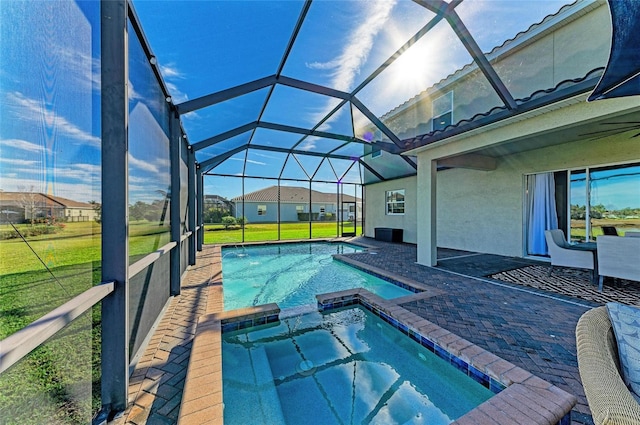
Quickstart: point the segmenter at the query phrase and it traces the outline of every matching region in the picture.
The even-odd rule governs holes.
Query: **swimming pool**
[[[365,248],[343,243],[333,243],[311,242],[223,248],[222,253],[223,286],[224,290],[224,309],[228,310],[270,303],[277,303],[281,309],[316,304],[315,294],[332,292],[355,288],[365,288],[387,300],[411,294],[412,292],[372,275],[332,259],[332,255],[359,252]]]
[[[345,424],[349,423],[398,424],[447,424],[460,417],[491,397],[493,393],[387,323],[361,307],[351,307],[324,314],[312,313],[288,318],[276,326],[223,333],[222,351],[224,424]]]

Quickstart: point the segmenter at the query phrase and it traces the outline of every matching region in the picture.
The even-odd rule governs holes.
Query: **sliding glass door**
[[[634,163],[536,174],[526,176],[526,255],[542,256],[546,255],[546,245],[544,241],[544,231],[550,228],[559,228],[565,231],[568,240],[573,243],[593,241],[600,235],[607,233],[623,236],[627,231],[640,231],[640,163]],[[554,216],[558,219],[554,223]]]
[[[594,168],[589,171],[589,205],[588,224],[590,239],[595,239],[600,235],[608,233],[615,234],[622,236],[628,231],[640,231],[640,163],[626,165]]]

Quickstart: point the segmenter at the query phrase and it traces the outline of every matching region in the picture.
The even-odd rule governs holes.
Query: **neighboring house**
[[[33,192],[10,192],[0,191],[0,222],[5,223],[9,221],[15,223],[20,223],[34,219],[51,218],[62,221],[72,222],[91,221],[95,220],[97,214],[92,204],[80,202],[60,197]]]
[[[337,193],[325,193],[301,187],[279,186],[275,185],[270,187],[240,196],[231,199],[235,206],[236,217],[245,216],[249,223],[266,222],[286,222],[309,221],[309,211],[311,211],[311,220],[316,221],[335,221],[337,216],[344,220],[351,220],[358,217],[362,217],[362,204],[361,199],[348,195],[341,195],[339,203]]]
[[[222,210],[229,211],[231,215],[235,215],[234,210],[234,206],[233,202],[219,195],[208,195],[204,195],[203,205],[205,209],[213,207],[213,208],[217,208]]]
[[[617,196],[622,204],[610,208],[640,208],[640,100],[638,96],[590,102],[585,101],[596,84],[607,62],[611,43],[611,23],[606,2],[602,0],[582,0],[569,5],[494,49],[488,56],[492,65],[515,99],[517,107],[508,109],[499,100],[476,65],[467,65],[382,117],[383,122],[400,134],[406,144],[404,153],[416,159],[418,166],[416,175],[366,186],[366,209],[365,236],[374,236],[375,227],[395,227],[404,229],[404,242],[417,243],[419,264],[436,265],[436,247],[521,257],[545,255],[546,245],[540,243],[545,228],[557,226],[575,237],[589,237],[597,225],[596,208]],[[367,157],[367,161],[385,161],[394,157],[384,151],[376,158]],[[547,212],[546,218],[533,213],[538,207]],[[579,217],[574,210],[583,211]]]

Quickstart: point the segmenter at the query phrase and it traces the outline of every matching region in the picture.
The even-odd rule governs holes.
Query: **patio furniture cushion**
[[[606,306],[616,338],[622,375],[624,382],[631,390],[634,397],[640,404],[640,308],[634,307],[613,302],[609,302]]]

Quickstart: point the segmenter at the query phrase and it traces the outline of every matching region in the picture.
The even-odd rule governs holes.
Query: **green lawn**
[[[236,228],[225,230],[221,224],[205,224],[204,243],[209,244],[242,243],[242,228]],[[245,242],[278,240],[278,227],[276,223],[250,223],[245,226],[244,232]],[[309,239],[309,222],[280,223],[280,240],[305,239]],[[312,222],[312,238],[327,238],[336,237],[338,229],[335,222]],[[362,230],[361,226],[358,226],[356,234],[361,234]],[[348,228],[345,224],[345,231],[353,229],[352,224]]]

